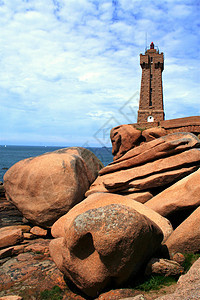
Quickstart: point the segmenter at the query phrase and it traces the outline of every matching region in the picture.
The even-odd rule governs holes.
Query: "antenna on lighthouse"
[[[147,50],[147,31],[145,34],[145,44],[146,42],[145,49],[145,54]]]

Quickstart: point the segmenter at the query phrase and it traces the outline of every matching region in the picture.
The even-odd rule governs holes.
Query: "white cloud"
[[[144,52],[146,31],[148,35],[148,43],[153,40],[165,54],[164,90],[166,114],[168,118],[197,113],[199,105],[199,50],[198,17],[196,1],[166,1],[162,3],[155,1],[126,0],[112,1],[104,0],[99,2],[92,0],[49,0],[45,1],[39,0],[8,0],[0,3],[0,45],[0,100],[2,132],[0,136],[0,143],[8,142],[15,143],[24,139],[24,143],[29,140],[35,143],[43,139],[52,143],[49,133],[61,143],[69,143],[69,137],[73,137],[73,141],[76,145],[92,135],[111,117],[115,118],[115,122],[128,123],[128,119],[121,112],[121,108],[135,92],[139,90],[141,72],[139,64],[139,53]],[[137,110],[138,99],[133,99],[131,105],[126,107],[127,115]],[[136,121],[135,112],[130,119]]]
[[[103,117],[104,118],[109,118],[113,116],[115,114],[111,111],[98,111],[94,112],[89,112],[86,114],[94,119],[98,119]]]

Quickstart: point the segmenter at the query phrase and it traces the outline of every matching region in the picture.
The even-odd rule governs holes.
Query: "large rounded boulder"
[[[44,227],[49,227],[60,217],[69,211],[76,204],[83,200],[85,192],[87,191],[92,182],[96,179],[98,172],[103,166],[96,156],[89,150],[79,147],[71,147],[58,150],[54,152],[46,153],[40,156],[23,160],[15,164],[8,170],[4,176],[4,187],[6,192],[6,196],[8,200],[14,203],[14,204],[24,216],[27,219],[34,224]]]
[[[96,297],[104,288],[112,283],[117,286],[120,285],[132,276],[136,275],[144,263],[157,251],[161,244],[163,237],[163,233],[159,226],[152,220],[150,211],[144,210],[144,214],[141,208],[143,205],[135,201],[119,195],[102,193],[97,193],[92,195],[77,205],[55,223],[52,228],[52,235],[57,238],[50,243],[50,254],[60,270],[80,289],[89,296]],[[134,203],[136,204],[134,209]]]

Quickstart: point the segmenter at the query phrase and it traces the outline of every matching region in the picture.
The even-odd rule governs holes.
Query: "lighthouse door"
[[[148,116],[147,121],[148,122],[154,122],[154,118],[152,116]]]

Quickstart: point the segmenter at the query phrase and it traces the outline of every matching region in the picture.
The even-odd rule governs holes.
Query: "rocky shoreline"
[[[0,185],[0,293],[1,299],[9,299],[8,295],[17,295],[25,299],[41,299],[41,291],[58,286],[62,291],[62,299],[146,299],[191,299],[193,293],[196,298],[200,293],[200,278],[199,269],[200,259],[196,262],[187,274],[183,275],[184,252],[199,253],[200,249],[199,229],[200,207],[200,140],[193,133],[174,133],[167,135],[155,128],[156,134],[152,135],[149,141],[141,142],[136,146],[123,144],[123,150],[112,138],[115,157],[115,161],[104,168],[99,160],[88,150],[81,148],[73,148],[63,149],[34,158],[24,160],[16,164],[7,171],[4,177],[4,185]],[[126,282],[134,282],[141,272],[147,275],[180,276],[176,287],[169,291],[172,295],[152,294],[145,293],[131,288],[119,290],[126,287]],[[131,132],[133,140],[137,140],[135,129]]]
[[[49,253],[49,244],[52,239],[36,237],[32,240],[26,240],[20,245],[13,246],[16,250],[9,253],[8,257],[0,258],[0,299],[13,300],[22,299],[26,300],[31,299],[41,299],[41,292],[45,290],[51,290],[57,285],[63,292],[63,299],[70,299],[79,300],[88,299],[86,296],[78,294],[74,289],[70,289],[64,279],[63,275],[52,260]],[[114,300],[123,299],[148,300],[152,299],[163,300],[186,299],[198,299],[200,292],[200,276],[199,272],[200,268],[200,258],[191,268],[189,272],[185,275],[181,275],[177,284],[173,284],[172,286],[163,288],[158,291],[152,291],[147,293],[129,288],[116,289],[100,294],[98,298],[100,300],[105,300],[109,299]],[[5,222],[1,228],[4,227],[11,226],[11,220],[15,223],[19,223],[14,226],[29,226],[25,224],[16,217],[18,210],[11,205],[1,194],[0,203],[6,207],[5,212],[9,212],[10,221],[9,223]],[[9,205],[12,209],[8,209]]]

